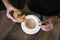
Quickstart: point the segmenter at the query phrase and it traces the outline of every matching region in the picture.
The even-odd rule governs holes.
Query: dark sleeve
[[[18,9],[22,9],[23,8],[25,4],[25,0],[9,0],[9,1],[12,5]]]
[[[6,9],[2,1],[3,0],[0,0],[0,11],[3,10],[5,10]]]
[[[53,16],[58,15],[58,14],[60,11],[60,0],[46,0],[48,1],[44,0],[30,0],[30,1],[28,5],[29,9],[32,11],[39,13],[40,15],[47,16]]]

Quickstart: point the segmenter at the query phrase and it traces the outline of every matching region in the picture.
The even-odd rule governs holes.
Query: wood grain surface
[[[41,30],[36,34],[32,35],[29,35],[23,32],[23,30],[21,28],[20,24],[16,23],[14,23],[9,19],[6,17],[6,10],[2,10],[4,11],[0,11],[0,40],[59,40],[59,33],[60,27],[60,23],[57,23],[54,28],[54,29],[48,32],[45,32]]]

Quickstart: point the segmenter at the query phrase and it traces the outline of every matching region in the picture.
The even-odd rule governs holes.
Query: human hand
[[[51,31],[49,30],[53,29],[53,25],[52,20],[53,19],[49,18],[45,21],[41,23],[43,24],[39,23],[42,24],[40,26],[43,31]]]
[[[14,16],[12,16],[15,10],[16,12],[17,10],[17,9],[13,7],[8,7],[7,10],[7,17],[13,21],[14,22],[18,22],[19,24],[21,19],[22,22],[22,20],[24,16],[24,15],[20,17],[20,19],[18,20],[12,17]],[[13,13],[10,12],[12,12],[13,10]]]

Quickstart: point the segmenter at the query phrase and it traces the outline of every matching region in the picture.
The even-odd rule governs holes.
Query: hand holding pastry
[[[20,22],[26,21],[25,20],[25,14],[24,16],[20,10],[15,10],[13,15],[16,20]]]

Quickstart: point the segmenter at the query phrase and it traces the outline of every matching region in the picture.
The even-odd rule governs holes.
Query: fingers
[[[50,23],[46,25],[42,25],[42,22],[40,26],[40,23],[39,25],[43,31],[47,31],[45,32],[52,30],[53,29],[53,25],[50,21]]]
[[[52,28],[53,30],[53,26],[46,25],[48,26],[41,26],[41,28],[43,31],[47,31],[46,32],[51,30]]]
[[[9,14],[9,13],[8,11],[7,13],[7,17],[13,21],[14,22],[20,22],[16,20]]]
[[[19,23],[24,21],[25,17],[25,15],[22,15],[18,18],[19,17],[15,18],[12,16],[14,14],[12,12],[12,15],[9,13],[12,11],[7,10],[7,17],[10,19],[14,22],[18,22]],[[15,11],[17,10],[12,10]]]
[[[14,14],[9,12],[13,11],[13,12],[17,10],[15,7],[11,6],[7,8],[7,12],[6,16],[14,22],[19,22],[19,21],[15,19],[12,15]]]
[[[7,11],[7,16],[8,18],[12,18],[9,13],[9,11]]]
[[[9,13],[11,11],[7,11],[7,12],[6,16],[14,22],[20,22],[18,21],[12,17]]]
[[[41,28],[42,30],[48,32],[46,31],[50,31],[51,30],[47,27],[43,28]]]

